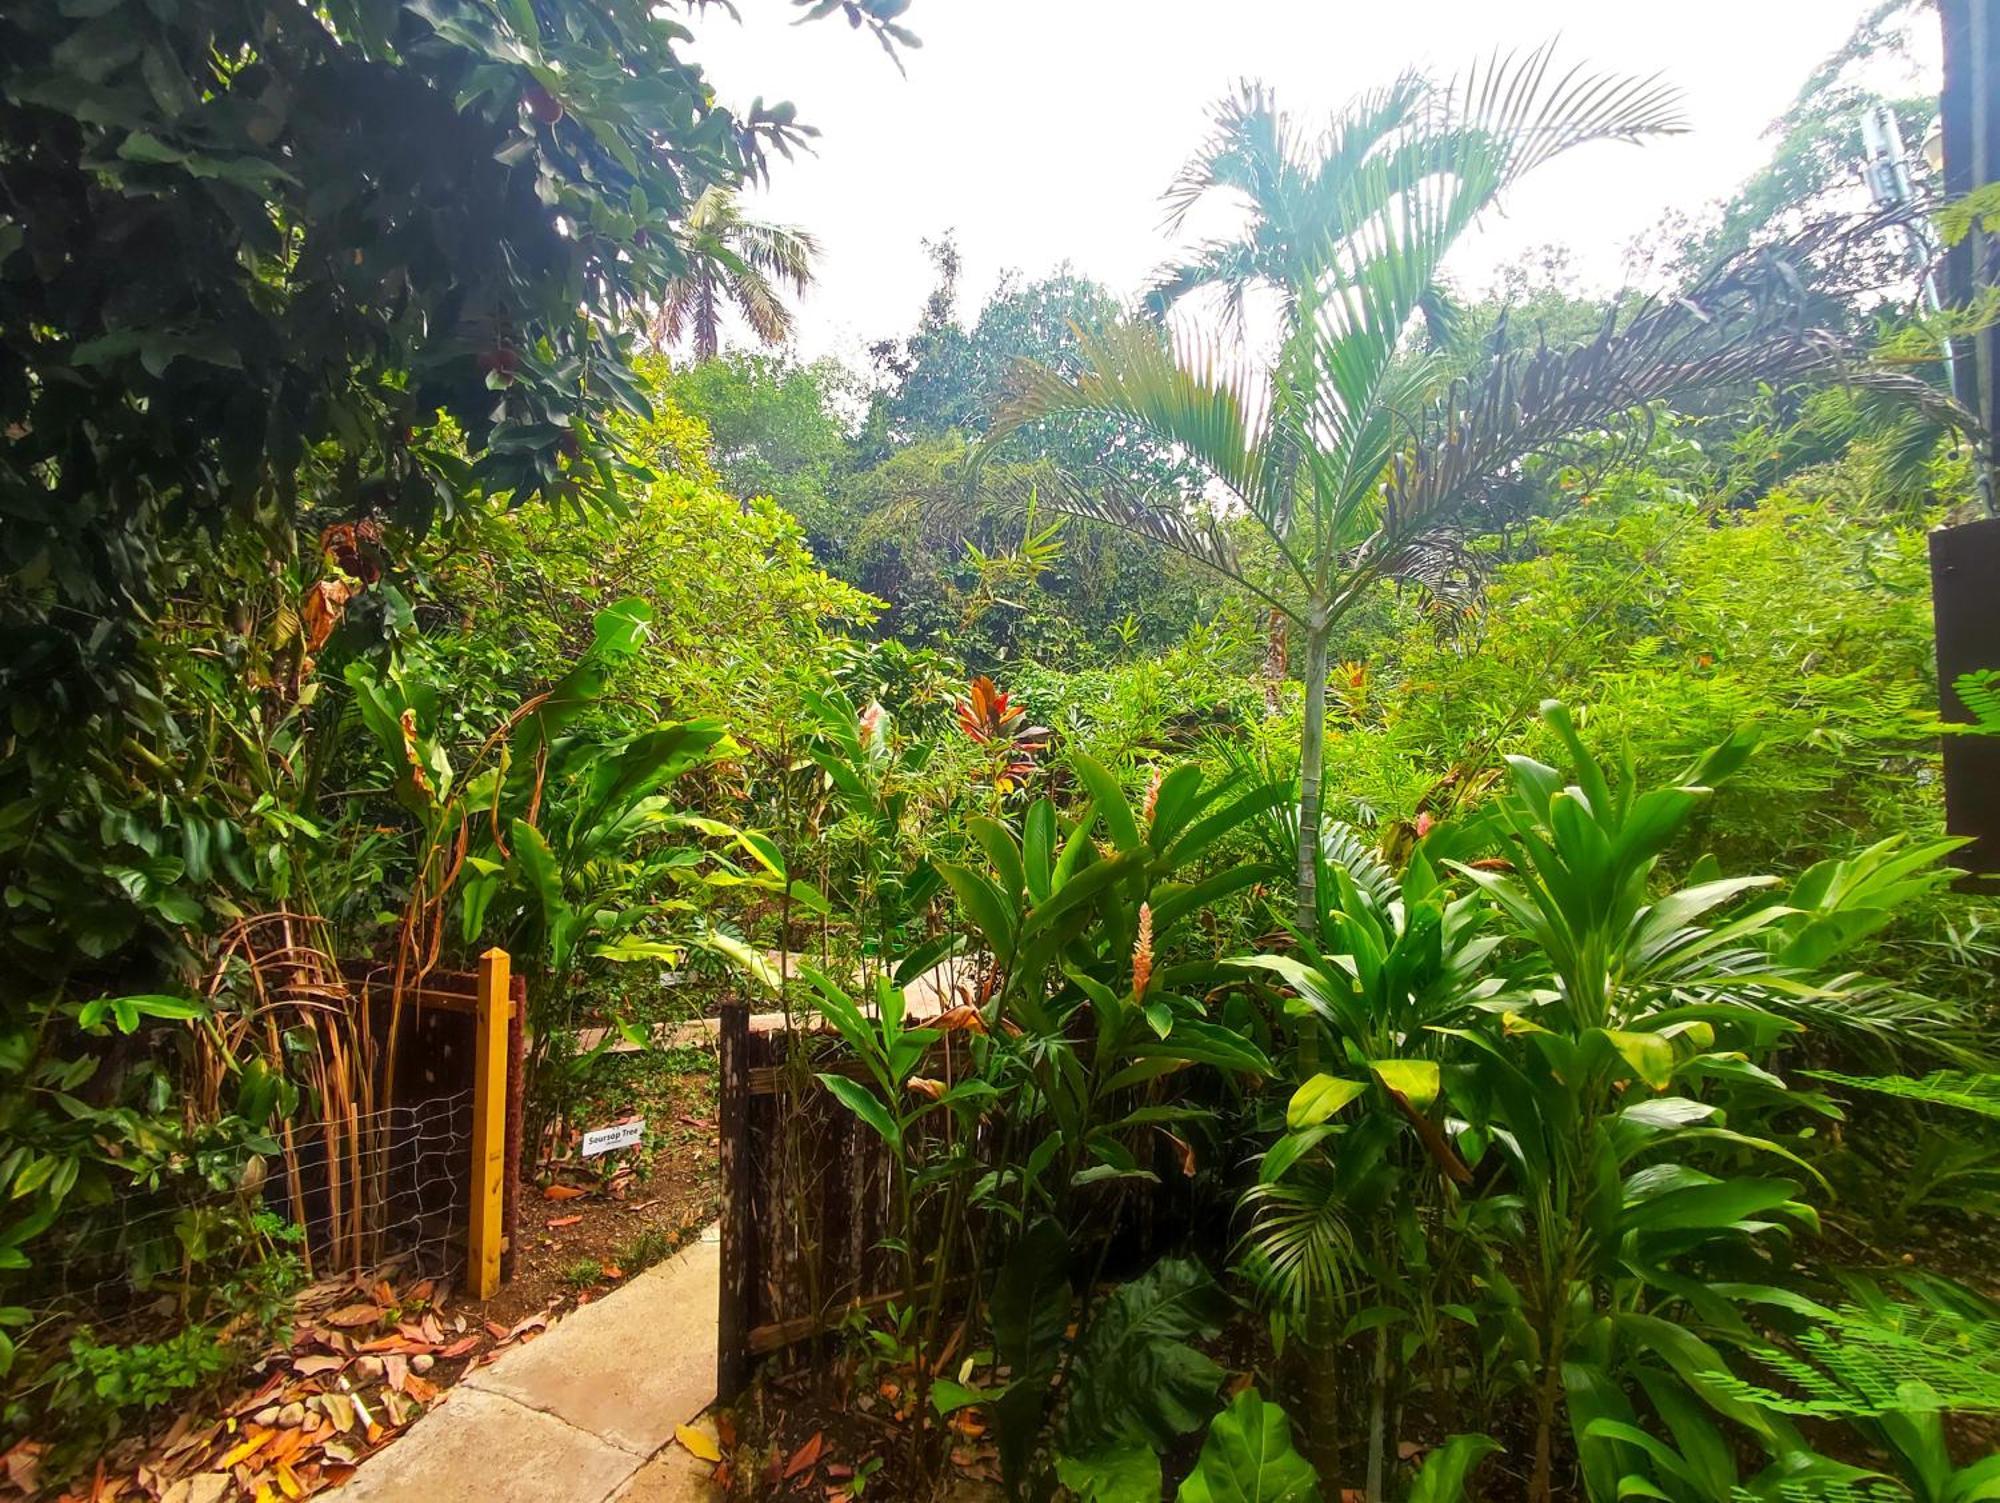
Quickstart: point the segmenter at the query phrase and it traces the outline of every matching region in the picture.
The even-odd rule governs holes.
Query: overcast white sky
[[[1767,155],[1766,125],[1787,107],[1808,71],[1850,33],[1866,0],[1140,0],[917,0],[906,18],[925,45],[905,55],[906,79],[872,41],[835,18],[798,28],[781,0],[741,0],[741,25],[714,9],[696,23],[695,49],[726,102],[788,98],[823,132],[815,155],[776,165],[770,190],[753,195],[754,212],[812,230],[824,247],[819,282],[800,307],[799,353],[861,362],[866,341],[907,331],[933,278],[919,241],[955,227],[965,260],[963,311],[969,319],[1003,268],[1039,275],[1065,262],[1128,297],[1171,247],[1159,232],[1161,190],[1206,132],[1208,106],[1242,76],[1267,80],[1286,107],[1309,119],[1413,64],[1451,73],[1494,46],[1525,47],[1559,35],[1564,56],[1619,70],[1660,71],[1685,90],[1692,132],[1640,148],[1604,145],[1577,152],[1544,170],[1510,197],[1507,220],[1486,227],[1455,269],[1474,288],[1523,250],[1560,241],[1588,283],[1607,288],[1619,280],[1626,247],[1672,207],[1694,210],[1726,193]]]

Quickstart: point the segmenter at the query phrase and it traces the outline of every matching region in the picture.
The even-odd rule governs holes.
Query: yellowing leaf
[[[701,1460],[712,1463],[721,1462],[722,1456],[716,1441],[703,1431],[687,1425],[676,1426],[675,1434],[677,1441],[690,1453]]]
[[[1669,1041],[1655,1034],[1605,1029],[1599,1031],[1643,1082],[1655,1090],[1663,1090],[1671,1083],[1674,1060],[1673,1050]]]
[[[1386,1087],[1406,1097],[1413,1107],[1422,1110],[1437,1098],[1440,1086],[1440,1074],[1437,1062],[1428,1060],[1387,1059],[1370,1061],[1370,1067]]]

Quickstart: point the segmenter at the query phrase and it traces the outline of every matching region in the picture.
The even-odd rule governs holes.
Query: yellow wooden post
[[[470,1294],[483,1301],[499,1290],[502,1247],[502,1214],[505,1176],[510,989],[510,956],[497,946],[479,956],[476,1012],[472,1144],[472,1192],[469,1215],[467,1284]]]

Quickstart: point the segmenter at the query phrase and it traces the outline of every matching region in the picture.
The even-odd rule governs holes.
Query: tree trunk
[[[1336,1498],[1343,1492],[1340,1484],[1342,1417],[1339,1362],[1343,1349],[1329,1299],[1312,1299],[1307,1305],[1296,1349],[1303,1379],[1306,1421],[1301,1427],[1306,1441],[1306,1456],[1319,1478],[1323,1495]]]
[[[1389,1326],[1380,1324],[1376,1330],[1371,1380],[1369,1437],[1366,1472],[1366,1496],[1369,1503],[1382,1503],[1386,1444],[1385,1427],[1385,1410],[1388,1373],[1388,1352]]]
[[[1321,612],[1315,609],[1313,622],[1307,629],[1304,674],[1306,692],[1299,781],[1296,921],[1302,932],[1317,939],[1317,881],[1321,815],[1321,788],[1324,752],[1325,706],[1330,627],[1319,620]]]
[[[1288,622],[1284,613],[1274,607],[1269,614],[1266,658],[1263,665],[1265,699],[1267,716],[1278,714],[1281,702],[1281,688],[1289,669]]]

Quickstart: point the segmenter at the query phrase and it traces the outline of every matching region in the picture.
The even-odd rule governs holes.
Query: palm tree
[[[1198,159],[1183,196],[1207,181],[1251,192],[1252,224],[1243,241],[1213,245],[1159,284],[1156,306],[1200,285],[1275,285],[1289,307],[1278,355],[1268,371],[1224,354],[1213,338],[1169,343],[1154,326],[1128,323],[1084,343],[1081,375],[1024,369],[981,454],[1025,423],[1078,414],[1110,416],[1201,467],[1226,510],[1253,520],[1273,554],[1268,568],[1247,565],[1214,508],[1167,504],[1064,482],[1057,507],[1133,531],[1199,560],[1256,596],[1303,639],[1306,698],[1297,806],[1297,923],[1309,934],[1316,923],[1327,666],[1334,629],[1383,578],[1422,578],[1453,555],[1448,534],[1526,459],[1680,396],[1734,380],[1828,369],[1839,353],[1827,335],[1794,325],[1768,291],[1783,278],[1735,267],[1694,293],[1615,311],[1584,347],[1498,349],[1470,382],[1443,383],[1439,356],[1407,347],[1406,334],[1439,296],[1443,258],[1511,183],[1560,152],[1591,140],[1635,140],[1680,127],[1673,94],[1653,81],[1573,70],[1555,75],[1547,47],[1519,59],[1497,57],[1443,89],[1403,82],[1352,107],[1321,140],[1321,163],[1301,165],[1296,140],[1259,95],[1224,113],[1220,144]]]
[[[1259,288],[1277,294],[1284,338],[1295,335],[1308,293],[1323,282],[1335,257],[1365,220],[1384,206],[1355,196],[1360,165],[1379,155],[1404,157],[1373,179],[1387,190],[1437,165],[1449,170],[1451,130],[1421,129],[1438,100],[1420,74],[1406,73],[1386,88],[1359,96],[1315,137],[1304,135],[1263,86],[1247,82],[1215,108],[1215,131],[1168,188],[1165,230],[1178,235],[1196,205],[1219,196],[1238,200],[1247,217],[1236,237],[1203,241],[1185,259],[1160,268],[1140,305],[1147,316],[1160,321],[1178,302],[1200,291],[1220,290],[1225,324],[1240,332],[1248,295]],[[1599,139],[1636,141],[1685,129],[1675,112],[1675,94],[1652,80],[1587,79],[1574,70],[1554,87],[1567,115],[1536,121],[1537,141],[1518,141],[1506,164],[1516,175],[1568,146]],[[1277,610],[1270,613],[1265,671],[1267,709],[1275,714],[1288,658],[1287,617]],[[1419,305],[1436,343],[1451,343],[1457,310],[1442,286],[1432,284]],[[1540,89],[1546,82],[1553,51],[1547,45],[1528,58],[1513,82],[1516,88]],[[1589,88],[1562,95],[1580,80],[1608,92],[1593,100]]]
[[[819,244],[804,230],[761,222],[745,215],[733,190],[711,185],[697,199],[683,228],[682,245],[686,268],[666,286],[648,332],[653,343],[663,349],[689,332],[697,361],[713,358],[718,353],[721,317],[726,304],[737,308],[759,339],[768,344],[782,343],[792,328],[792,314],[780,297],[781,286],[801,294],[812,280]]]

